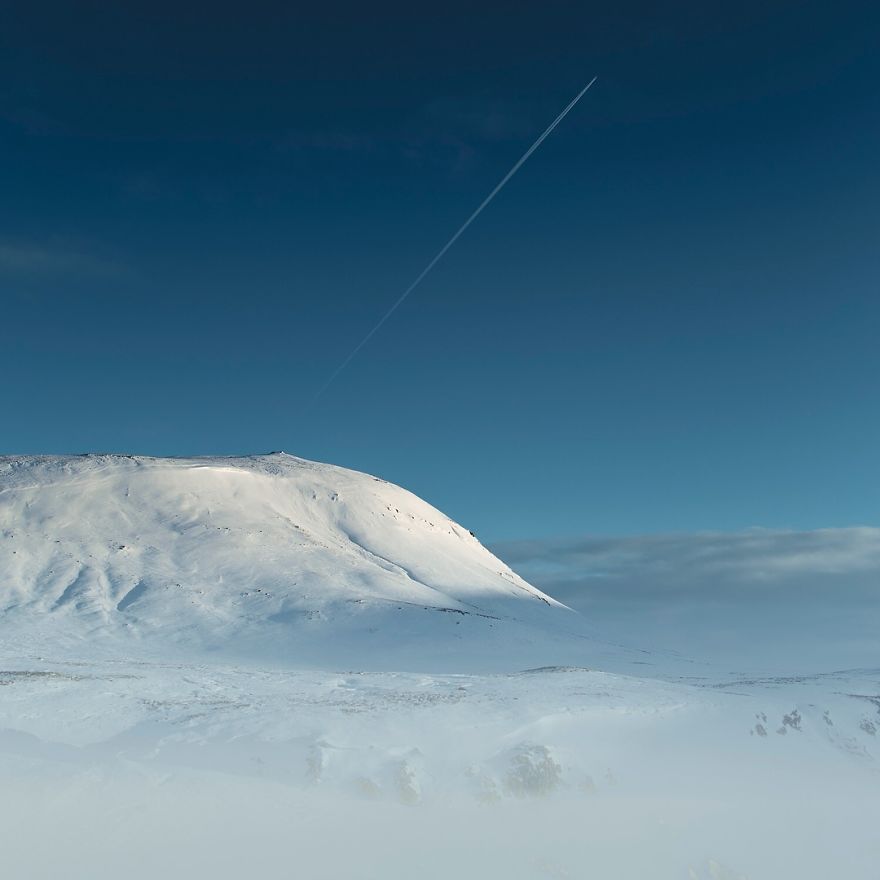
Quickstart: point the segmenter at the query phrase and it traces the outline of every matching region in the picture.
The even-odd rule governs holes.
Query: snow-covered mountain
[[[278,454],[251,458],[157,459],[108,455],[0,458],[0,864],[6,877],[83,879],[254,876],[482,878],[521,880],[588,876],[643,880],[876,877],[880,672],[875,665],[817,670],[810,654],[790,659],[798,674],[758,674],[636,644],[625,650],[585,631],[584,618],[530,586],[447,517],[403,489],[366,475]],[[639,612],[634,605],[625,630],[629,642],[640,642]],[[742,658],[748,667],[753,629],[743,629]]]
[[[296,665],[355,663],[359,668],[476,667],[502,668],[554,661],[552,646],[578,616],[527,583],[481,545],[472,534],[410,492],[372,476],[278,453],[244,458],[166,459],[118,455],[10,457],[0,459],[0,625],[9,639],[25,634],[69,646],[86,640],[128,655],[137,650],[223,650],[224,654]]]

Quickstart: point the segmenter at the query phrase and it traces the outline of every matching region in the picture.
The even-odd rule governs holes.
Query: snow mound
[[[0,457],[0,636],[34,646],[51,637],[54,650],[89,645],[114,652],[212,652],[296,665],[352,665],[358,668],[500,668],[580,659],[582,640],[564,635],[577,616],[523,580],[455,522],[408,491],[368,475],[279,453],[245,458],[167,459],[120,455]],[[558,645],[571,643],[561,656]]]

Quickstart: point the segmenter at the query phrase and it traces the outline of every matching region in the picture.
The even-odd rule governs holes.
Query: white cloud
[[[531,582],[589,618],[598,637],[640,648],[659,648],[740,668],[788,670],[876,667],[880,653],[880,528],[863,527],[806,531],[754,529],[745,532],[519,541],[495,545],[492,549]]]
[[[564,539],[514,541],[495,545],[492,549],[517,569],[556,583],[586,582],[592,580],[628,582],[635,589],[687,589],[712,583],[736,586],[768,587],[774,584],[834,579],[843,575],[855,577],[880,575],[880,528],[857,527],[808,531],[756,529],[735,533],[709,533],[657,535],[616,538],[585,537]]]

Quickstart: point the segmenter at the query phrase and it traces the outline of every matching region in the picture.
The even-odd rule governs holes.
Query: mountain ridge
[[[380,666],[435,656],[456,663],[455,653],[504,666],[526,646],[548,648],[576,614],[526,582],[479,543],[469,531],[409,491],[377,477],[279,452],[253,456],[166,458],[108,453],[62,456],[5,456],[0,459],[0,628],[20,632],[30,629],[61,639],[93,639],[124,651],[136,645],[249,655],[297,665],[371,659]],[[526,662],[554,659],[552,650]]]

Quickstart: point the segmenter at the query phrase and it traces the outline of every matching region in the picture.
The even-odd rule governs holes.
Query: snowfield
[[[451,519],[399,487],[363,474],[279,454],[252,458],[158,459],[122,456],[0,458],[0,868],[4,877],[265,877],[744,878],[876,878],[880,854],[880,664],[783,675],[749,668],[747,643],[741,669],[640,645],[608,643],[588,620],[529,585]]]

